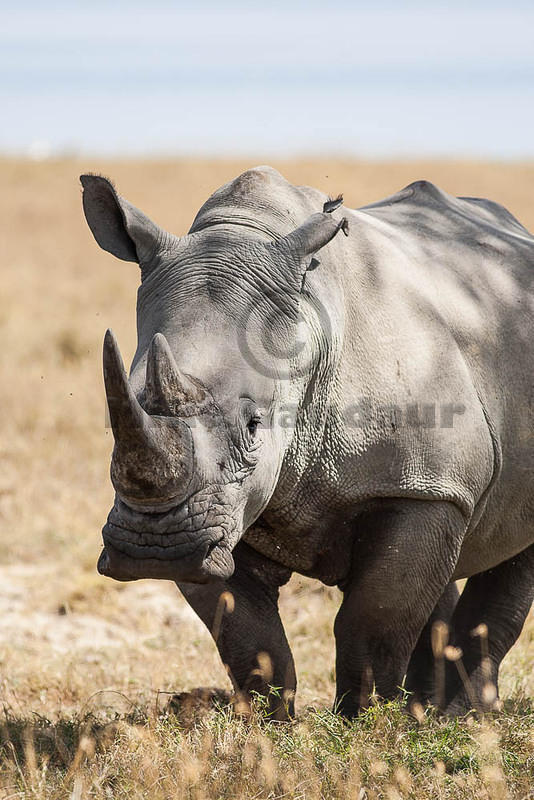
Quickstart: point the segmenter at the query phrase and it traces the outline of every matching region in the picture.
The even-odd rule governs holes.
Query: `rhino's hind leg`
[[[428,702],[439,702],[439,698],[444,696],[444,675],[440,664],[436,663],[432,646],[432,631],[435,624],[441,622],[449,626],[459,597],[459,593],[455,582],[451,582],[447,586],[426,623],[420,635],[410,659],[406,677],[405,686],[406,690],[411,693],[410,703],[416,702],[424,705]]]
[[[458,650],[451,652],[452,657],[461,656],[461,660],[446,662],[446,691],[444,709],[448,715],[461,715],[474,708],[480,711],[491,711],[498,707],[498,674],[501,661],[518,638],[534,598],[534,545],[494,568],[471,577],[461,595],[452,618],[451,642]]]
[[[296,687],[296,676],[293,659],[278,611],[279,587],[289,580],[290,571],[277,565],[257,553],[241,541],[234,550],[235,572],[229,580],[206,585],[180,584],[179,589],[212,634],[238,697],[246,704],[252,692],[268,697],[270,715],[273,719],[282,720],[292,716],[294,712],[294,698]]]
[[[458,508],[450,503],[434,501],[383,500],[356,520],[356,548],[353,553],[352,573],[342,587],[344,598],[335,622],[337,687],[336,708],[345,716],[352,717],[368,704],[373,688],[380,697],[387,699],[398,695],[413,650],[423,628],[450,580],[456,564],[465,529],[465,522]]]

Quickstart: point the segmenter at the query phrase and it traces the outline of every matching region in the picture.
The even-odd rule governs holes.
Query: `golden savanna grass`
[[[398,703],[373,708],[348,727],[329,712],[334,690],[334,653],[331,629],[338,601],[337,591],[297,577],[283,590],[282,612],[295,654],[300,683],[297,721],[291,725],[263,724],[261,703],[251,721],[234,720],[228,711],[206,709],[176,716],[164,713],[170,693],[207,685],[230,688],[209,636],[169,582],[114,583],[95,574],[101,527],[113,498],[107,473],[112,439],[106,427],[101,371],[101,342],[106,326],[114,327],[126,359],[134,352],[137,266],[117,261],[97,248],[82,217],[78,173],[89,170],[112,176],[121,193],[174,233],[185,233],[198,207],[214,189],[250,165],[250,161],[113,162],[64,160],[39,163],[0,160],[0,346],[0,505],[1,733],[0,798],[315,798],[534,798],[533,620],[504,664],[502,677],[503,713],[494,719],[442,721],[430,712],[418,723],[404,715]],[[454,194],[491,197],[507,206],[529,229],[534,230],[534,164],[431,163],[366,163],[332,160],[273,163],[293,182],[315,185],[334,196],[343,191],[347,205],[358,206],[388,195],[415,179],[426,177]]]

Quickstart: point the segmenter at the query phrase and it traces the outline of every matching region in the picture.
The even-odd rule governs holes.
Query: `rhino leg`
[[[335,622],[337,687],[336,708],[345,716],[354,717],[362,707],[367,706],[374,686],[377,694],[385,699],[397,696],[412,652],[423,628],[450,580],[456,564],[465,529],[465,522],[458,508],[450,503],[434,501],[383,500],[356,520],[352,573],[342,587],[344,598]]]
[[[406,677],[405,686],[406,690],[412,693],[411,703],[417,702],[423,704],[433,701],[436,696],[443,696],[444,686],[444,676],[442,677],[440,671],[440,666],[436,664],[431,641],[433,625],[437,622],[442,622],[449,626],[459,597],[459,593],[455,582],[451,582],[447,586],[426,623],[420,635],[410,659]]]
[[[489,711],[497,708],[498,690],[498,674],[501,661],[518,638],[534,598],[534,544],[521,553],[494,568],[471,577],[463,590],[452,618],[452,643],[463,652],[461,661],[446,663],[445,713],[452,715],[461,715],[474,708],[480,711]]]
[[[205,585],[179,584],[179,589],[213,636],[238,698],[247,704],[252,691],[268,697],[270,717],[277,720],[289,719],[294,713],[294,698],[296,687],[296,675],[293,659],[278,611],[279,587],[289,580],[291,571],[258,554],[243,541],[234,549],[235,571],[230,579]]]

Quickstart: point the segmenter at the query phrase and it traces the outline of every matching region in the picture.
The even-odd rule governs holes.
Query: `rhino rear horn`
[[[150,412],[168,416],[177,415],[186,411],[188,407],[201,406],[205,399],[205,391],[190,378],[179,370],[166,337],[161,333],[156,333],[152,339],[147,358],[146,377],[146,406]]]

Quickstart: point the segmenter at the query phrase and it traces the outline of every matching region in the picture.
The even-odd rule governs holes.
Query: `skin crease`
[[[534,594],[532,506],[528,480],[517,482],[517,466],[529,464],[533,400],[524,347],[533,335],[531,279],[534,239],[504,208],[489,202],[453,198],[422,181],[371,207],[318,213],[327,198],[314,190],[290,185],[271,168],[256,168],[217,191],[200,210],[188,235],[180,238],[163,231],[121,197],[105,179],[83,175],[85,216],[99,244],[122,259],[140,262],[142,278],[138,299],[138,344],[129,381],[140,408],[172,407],[173,396],[150,396],[146,375],[152,365],[184,398],[194,385],[205,399],[182,403],[173,414],[156,417],[170,437],[173,416],[188,428],[193,444],[185,490],[182,470],[173,499],[139,487],[158,484],[158,466],[142,453],[116,485],[118,497],[104,533],[106,548],[100,570],[118,579],[171,578],[213,634],[238,694],[281,688],[269,697],[273,716],[281,720],[292,713],[296,679],[292,658],[277,610],[278,590],[294,570],[340,587],[345,595],[335,624],[337,688],[336,708],[350,718],[366,705],[373,689],[384,698],[395,696],[403,679],[417,701],[436,701],[450,714],[493,707],[500,662],[518,636]],[[468,691],[458,681],[455,665],[446,666],[446,686],[434,686],[434,654],[429,640],[435,620],[451,623],[450,642],[461,647],[471,684]],[[482,623],[488,626],[489,665],[481,661],[481,642],[470,632]],[[450,582],[459,577],[471,578],[459,601]],[[129,479],[141,500],[124,503]],[[233,597],[227,613],[221,613],[221,595]],[[344,217],[349,221],[350,236],[339,235]]]

